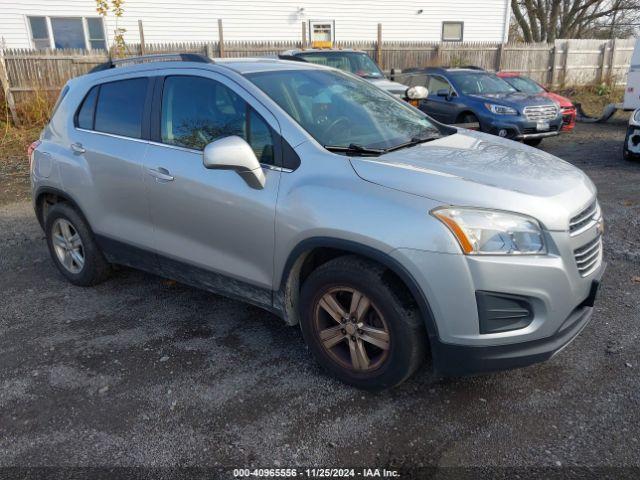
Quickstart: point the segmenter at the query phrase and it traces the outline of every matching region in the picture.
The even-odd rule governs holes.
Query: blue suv
[[[530,94],[518,91],[499,77],[476,67],[458,68],[430,68],[404,70],[403,82],[410,86],[422,85],[428,88],[429,96],[420,102],[419,108],[433,118],[445,124],[466,123],[478,123],[481,131],[516,140],[520,140],[530,145],[538,145],[543,138],[558,135],[562,124],[562,119],[559,106],[553,101],[540,95]]]

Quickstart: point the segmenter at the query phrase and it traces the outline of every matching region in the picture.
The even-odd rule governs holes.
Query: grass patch
[[[596,117],[600,116],[605,106],[611,103],[622,103],[625,89],[623,87],[611,88],[600,86],[585,86],[570,88],[557,92],[560,94],[569,98],[575,104],[580,103],[584,112],[590,116]],[[618,115],[624,115],[623,111],[615,114]]]

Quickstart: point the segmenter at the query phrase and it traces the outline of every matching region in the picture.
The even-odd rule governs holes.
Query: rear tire
[[[108,278],[111,268],[97,245],[89,227],[78,212],[67,203],[59,202],[49,208],[45,222],[45,231],[48,247],[52,258],[60,273],[72,284],[80,286],[90,286],[98,284]]]
[[[428,338],[418,309],[410,295],[394,281],[395,277],[385,275],[386,268],[371,261],[354,256],[343,256],[325,263],[311,273],[302,286],[300,300],[301,328],[304,339],[317,361],[333,376],[346,383],[365,390],[380,390],[396,386],[411,376],[426,356]]]
[[[531,139],[525,140],[522,142],[529,146],[536,147],[538,146],[542,143],[542,139],[540,138],[536,139]]]

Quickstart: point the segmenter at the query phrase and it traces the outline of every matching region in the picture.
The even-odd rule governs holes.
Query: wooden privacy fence
[[[382,42],[381,26],[378,27],[378,41],[337,41],[335,47],[362,50],[376,60],[388,72],[393,69],[397,80],[402,81],[403,77],[401,71],[413,67],[474,65],[492,71],[511,71],[523,73],[543,84],[554,87],[569,85],[573,86],[599,83],[624,84],[634,46],[634,40],[558,40],[553,44],[498,43],[478,42]],[[41,51],[22,49],[0,49],[0,78],[7,103],[15,123],[19,122],[16,105],[26,101],[35,93],[56,92],[69,79],[87,72],[95,66],[108,60],[109,56],[106,51],[66,50]],[[218,41],[196,43],[128,44],[124,56],[160,53],[199,53],[212,57],[273,57],[286,50],[305,47],[304,41],[225,41],[220,28]]]

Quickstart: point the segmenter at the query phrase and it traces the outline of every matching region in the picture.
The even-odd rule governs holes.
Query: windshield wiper
[[[375,156],[380,155],[388,151],[383,149],[368,148],[361,145],[353,143],[347,146],[325,145],[324,144],[324,148],[331,152],[338,153],[346,153],[347,155],[360,156]]]
[[[398,150],[416,145],[421,143],[425,143],[431,141],[436,140],[444,136],[440,134],[433,134],[433,135],[413,137],[410,141],[391,147],[387,148],[384,153],[386,153]]]

